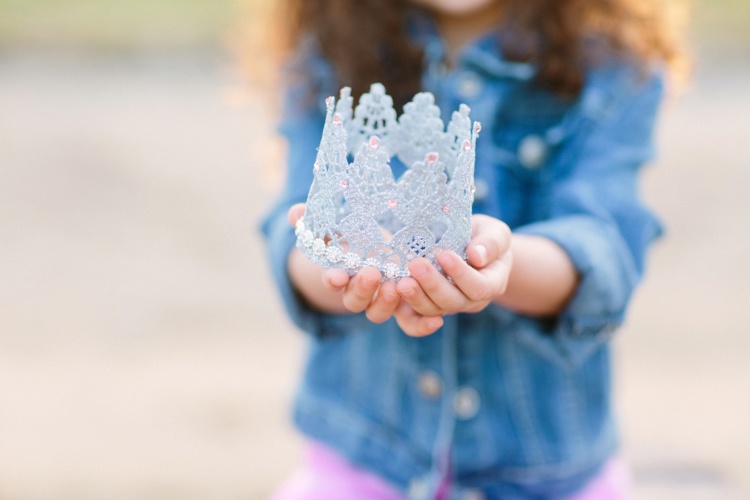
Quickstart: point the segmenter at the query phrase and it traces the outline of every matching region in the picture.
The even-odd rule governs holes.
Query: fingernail
[[[416,292],[415,288],[411,287],[413,288],[407,288],[399,292],[404,296],[406,297],[410,297],[414,296]]]
[[[439,329],[442,325],[442,320],[440,319],[433,319],[428,322],[428,325],[431,330],[435,330]]]
[[[480,265],[483,265],[482,266],[486,263],[487,257],[487,250],[485,246],[481,245],[475,245],[475,250],[479,256],[480,260]]]
[[[440,265],[444,267],[448,267],[452,266],[455,262],[455,257],[450,251],[444,251],[439,253],[439,261]]]

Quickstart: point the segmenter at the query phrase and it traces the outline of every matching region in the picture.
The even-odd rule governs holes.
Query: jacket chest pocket
[[[503,218],[512,228],[545,218],[548,211],[549,190],[554,178],[553,168],[557,154],[569,133],[573,116],[573,102],[560,99],[546,92],[526,88],[509,94],[498,107],[493,122],[488,158],[496,172],[496,180],[500,197],[500,211]]]

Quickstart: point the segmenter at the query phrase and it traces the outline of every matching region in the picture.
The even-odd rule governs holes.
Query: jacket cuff
[[[640,277],[628,247],[615,226],[589,215],[574,215],[531,224],[516,229],[516,233],[544,237],[559,245],[568,255],[581,278],[575,294],[555,322],[551,333],[568,358],[574,362],[580,362],[599,345],[610,337],[623,322],[627,306]]]

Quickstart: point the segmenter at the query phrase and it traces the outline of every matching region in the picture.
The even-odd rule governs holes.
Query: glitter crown
[[[469,107],[463,104],[454,112],[446,131],[432,93],[419,93],[404,108],[404,113],[397,119],[392,100],[382,84],[373,84],[369,93],[363,94],[353,113],[351,91],[348,87],[342,89],[337,104],[332,96],[326,100],[327,114],[317,157],[313,167],[314,179],[309,192],[305,214],[296,224],[297,245],[309,259],[327,268],[341,268],[352,274],[367,266],[377,267],[385,279],[395,280],[410,275],[406,263],[417,257],[426,257],[440,270],[435,258],[441,250],[452,250],[465,259],[465,250],[471,236],[471,215],[476,138],[481,128],[480,124],[469,120]],[[397,157],[407,168],[397,181],[390,167],[391,157]]]

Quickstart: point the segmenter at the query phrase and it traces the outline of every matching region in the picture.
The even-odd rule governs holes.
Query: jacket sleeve
[[[290,85],[285,92],[279,131],[288,142],[286,179],[283,190],[263,220],[261,226],[272,276],[281,296],[285,308],[294,324],[303,330],[318,336],[326,336],[351,330],[368,323],[364,314],[329,315],[311,309],[293,287],[287,271],[287,260],[296,240],[293,227],[288,223],[287,210],[295,203],[305,202],[313,179],[313,165],[322,133],[325,115],[321,104],[325,98],[324,93],[330,92],[329,85],[321,85],[315,82],[315,73],[327,74],[325,68],[319,68],[323,61],[313,61],[313,85]]]
[[[639,199],[638,186],[639,169],[654,156],[652,141],[656,115],[663,92],[661,75],[644,76],[622,71],[593,75],[580,101],[579,119],[569,139],[561,147],[559,160],[562,167],[551,184],[549,218],[518,228],[515,232],[545,237],[553,241],[566,251],[580,275],[580,281],[575,295],[555,324],[554,336],[573,359],[582,356],[607,337],[622,323],[629,300],[643,273],[645,256],[648,245],[661,234],[660,223]]]

